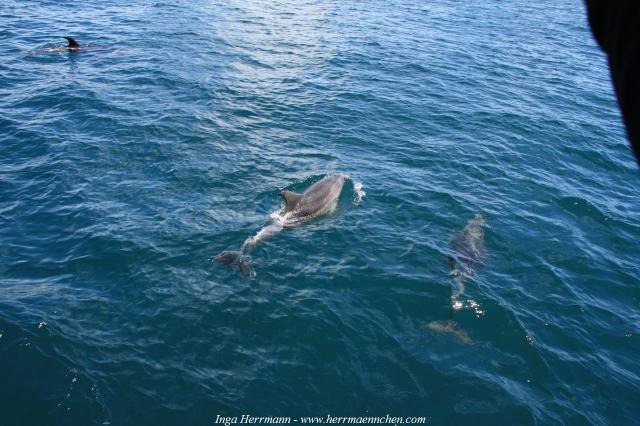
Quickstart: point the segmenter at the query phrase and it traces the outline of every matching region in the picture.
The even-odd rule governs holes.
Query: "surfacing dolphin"
[[[106,46],[90,44],[85,44],[81,45],[77,42],[75,38],[71,36],[64,36],[68,43],[67,45],[63,45],[55,47],[47,48],[43,49],[44,52],[71,52],[91,50],[98,49],[105,49]]]
[[[285,199],[285,206],[280,214],[283,221],[283,226],[294,226],[320,215],[328,212],[334,209],[343,187],[346,175],[340,174],[325,177],[308,188],[301,194],[289,191],[283,191],[279,194]]]
[[[311,219],[334,210],[343,187],[346,176],[341,174],[327,176],[312,185],[301,194],[285,190],[280,193],[285,202],[285,206],[274,218],[274,223],[263,228],[254,236],[248,238],[238,251],[224,251],[213,258],[218,262],[230,266],[238,266],[244,275],[253,275],[250,262],[250,257],[244,254],[260,242],[284,229],[282,228],[296,226]]]
[[[483,228],[485,221],[482,215],[479,213],[472,218],[462,230],[458,232],[451,238],[450,243],[454,253],[448,258],[450,270],[450,274],[453,278],[455,286],[452,290],[451,296],[452,306],[449,319],[445,321],[433,321],[425,326],[433,331],[443,333],[450,333],[463,343],[468,344],[472,343],[471,339],[465,331],[459,328],[453,318],[454,311],[462,307],[462,303],[456,299],[464,293],[466,280],[470,277],[483,266],[486,255],[486,251],[484,241],[484,232]]]

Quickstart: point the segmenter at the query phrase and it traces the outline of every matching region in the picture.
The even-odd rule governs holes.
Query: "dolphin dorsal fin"
[[[290,211],[294,209],[299,201],[302,197],[302,194],[297,193],[290,191],[282,191],[280,194],[283,198],[285,201],[285,211]]]
[[[64,38],[68,40],[68,48],[79,48],[80,46],[74,38],[70,36],[65,36]]]

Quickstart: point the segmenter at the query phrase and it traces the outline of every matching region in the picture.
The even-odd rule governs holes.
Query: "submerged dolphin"
[[[450,333],[458,339],[465,344],[470,344],[474,342],[472,340],[466,332],[458,327],[454,321],[450,320],[444,321],[433,321],[426,325],[426,328],[439,333]]]
[[[485,221],[482,215],[478,213],[472,218],[462,230],[458,232],[451,238],[450,244],[454,254],[448,257],[451,272],[450,273],[456,286],[452,291],[451,298],[453,302],[449,319],[444,321],[433,321],[426,325],[426,328],[436,332],[451,334],[464,344],[471,344],[472,340],[466,332],[459,327],[453,319],[454,310],[462,308],[462,303],[456,300],[465,290],[464,284],[466,280],[482,267],[486,256],[486,252],[484,242],[484,232],[483,227]]]
[[[464,284],[466,280],[482,267],[486,253],[484,242],[484,232],[483,227],[485,221],[482,215],[478,212],[467,224],[462,231],[455,234],[451,240],[450,244],[455,254],[449,257],[450,275],[452,275],[457,288],[452,291],[452,298],[455,298],[464,292]]]
[[[336,206],[343,187],[346,175],[338,174],[325,177],[308,188],[302,194],[284,190],[280,194],[285,202],[285,206],[275,218],[275,223],[267,226],[262,229],[254,236],[248,238],[243,244],[239,251],[224,251],[213,258],[218,262],[230,266],[238,266],[245,275],[252,275],[250,263],[250,257],[244,254],[260,242],[286,227],[296,226],[318,216],[333,210]]]

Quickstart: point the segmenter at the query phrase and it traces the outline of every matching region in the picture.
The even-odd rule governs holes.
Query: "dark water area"
[[[334,2],[316,1],[264,2],[24,2],[4,0],[0,8],[0,425],[214,425],[217,416],[311,416],[426,416],[430,424],[546,424],[582,425],[637,424],[640,412],[640,175],[625,137],[604,57],[590,34],[582,1],[509,2]],[[280,190],[300,191],[332,172],[349,175],[335,212],[273,236],[251,250],[253,279],[210,260],[223,250],[236,250],[281,208]],[[485,255],[452,309],[451,240],[478,213],[483,214]],[[86,48],[72,53],[60,48],[71,34]],[[434,326],[451,319],[468,340]]]

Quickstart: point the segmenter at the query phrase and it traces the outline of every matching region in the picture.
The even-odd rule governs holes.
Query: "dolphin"
[[[279,232],[285,227],[291,227],[296,226],[335,209],[345,181],[346,176],[342,174],[328,175],[312,185],[302,193],[297,193],[290,191],[281,191],[280,196],[284,199],[285,205],[274,219],[274,223],[263,228],[254,236],[247,238],[238,251],[223,251],[212,259],[222,264],[230,266],[238,266],[243,274],[252,276],[253,272],[250,265],[250,258],[245,253],[267,238]]]
[[[483,266],[486,253],[484,241],[484,232],[483,228],[485,221],[482,215],[479,213],[472,218],[462,230],[454,235],[450,242],[451,247],[455,254],[448,258],[450,270],[450,274],[453,278],[456,287],[452,292],[452,300],[463,293],[465,281]]]
[[[433,321],[427,324],[426,328],[439,333],[449,333],[465,344],[470,344],[474,342],[465,331],[459,327],[453,319],[454,311],[462,307],[462,303],[456,299],[464,292],[466,280],[474,274],[483,266],[486,253],[484,242],[484,232],[483,228],[485,221],[482,215],[479,213],[470,219],[465,227],[451,238],[450,244],[454,254],[448,257],[450,270],[450,274],[453,278],[455,286],[452,290],[451,298],[453,302],[448,321]]]

